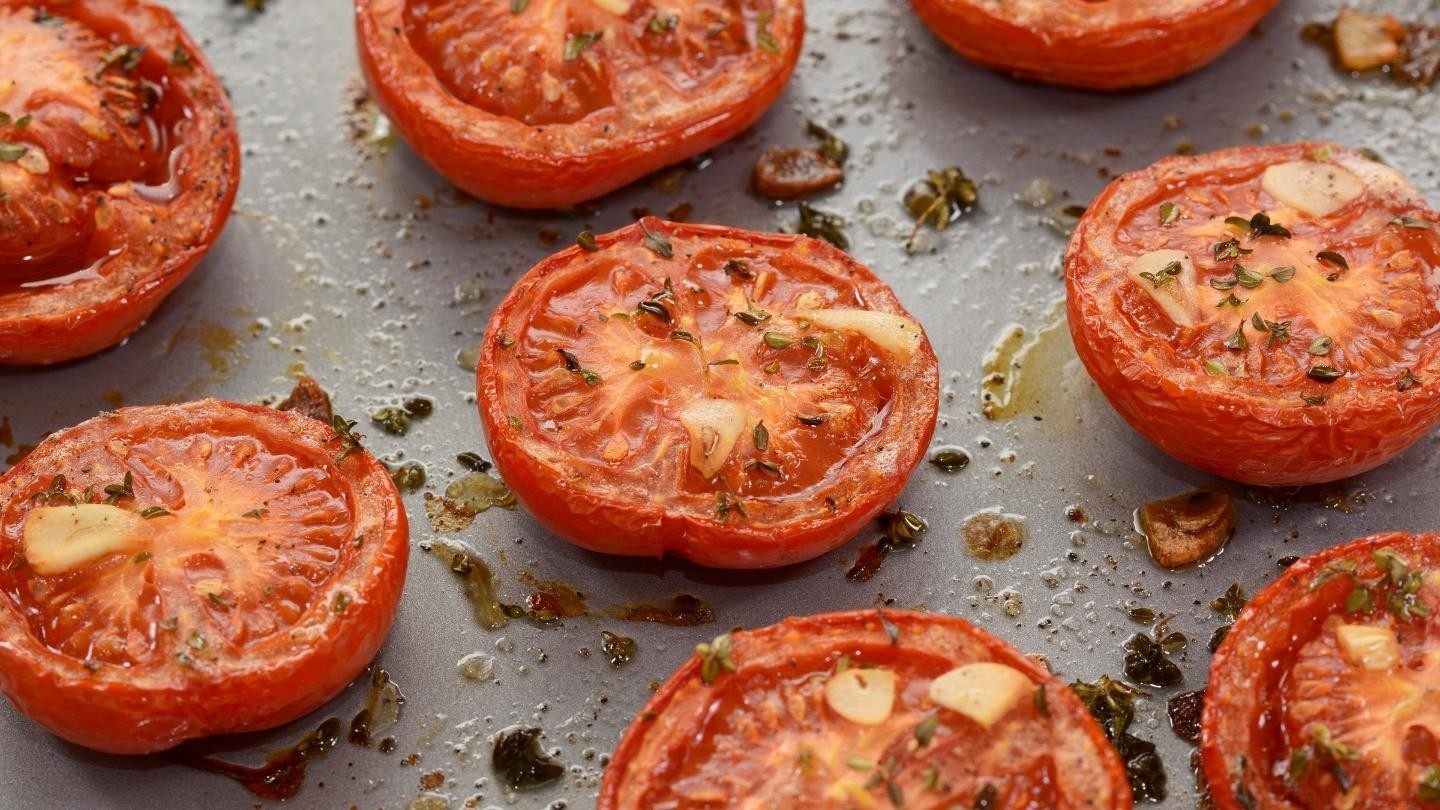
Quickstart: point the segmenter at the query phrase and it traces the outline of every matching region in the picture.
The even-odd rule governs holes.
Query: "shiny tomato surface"
[[[938,366],[928,341],[888,287],[848,255],[816,239],[648,219],[596,239],[593,252],[578,246],[549,257],[522,277],[493,314],[482,348],[478,374],[479,408],[496,464],[523,504],[547,527],[580,546],[609,553],[652,556],[674,553],[706,565],[739,568],[771,567],[809,559],[846,542],[896,497],[927,448],[938,408]],[[829,320],[857,315],[891,328],[874,338]]]
[[[697,810],[712,808],[906,808],[913,810],[984,807],[1043,810],[1131,807],[1131,792],[1122,763],[1083,704],[1068,687],[1008,644],[955,617],[899,611],[861,611],[794,618],[761,630],[729,633],[683,665],[658,691],[626,733],[605,772],[598,807],[602,810]],[[1005,665],[1021,685],[1017,697],[988,727],[969,715],[941,706],[931,699],[931,684],[953,669],[982,662]],[[885,717],[842,714],[828,696],[830,682],[846,671],[894,676],[894,705]]]
[[[0,71],[7,83],[0,95],[0,365],[48,364],[73,360],[116,344],[136,329],[207,253],[229,215],[239,178],[240,157],[234,118],[224,89],[199,50],[167,9],[142,0],[0,0]]]
[[[1162,83],[1203,67],[1229,49],[1277,3],[1273,0],[910,0],[916,12],[938,37],[971,61],[1026,79],[1095,90],[1120,90]]]
[[[1201,733],[1204,767],[1215,802],[1223,810],[1289,810],[1345,807],[1354,810],[1424,810],[1440,803],[1440,535],[1385,534],[1351,542],[1300,560],[1247,605],[1213,659]]]
[[[0,687],[18,709],[55,734],[78,744],[112,753],[152,753],[201,736],[269,728],[296,719],[327,701],[368,665],[388,633],[401,594],[408,555],[408,527],[402,503],[386,471],[373,457],[342,439],[330,425],[292,413],[211,400],[189,404],[121,409],[52,435],[0,480]],[[79,525],[81,511],[100,512],[114,529],[48,534],[39,527]],[[92,551],[62,564],[64,554],[82,546]]]
[[[1094,201],[1074,232],[1065,260],[1069,323],[1081,360],[1114,406],[1131,425],[1170,455],[1213,474],[1259,485],[1298,485],[1336,480],[1377,467],[1409,446],[1440,422],[1440,231],[1436,215],[1399,172],[1340,145],[1302,143],[1232,149],[1194,157],[1173,157],[1117,179]]]
[[[356,20],[361,62],[374,97],[412,148],[441,174],[467,192],[496,203],[523,208],[561,208],[601,196],[658,169],[710,149],[751,126],[780,95],[799,57],[804,29],[803,0],[533,0],[356,0]]]

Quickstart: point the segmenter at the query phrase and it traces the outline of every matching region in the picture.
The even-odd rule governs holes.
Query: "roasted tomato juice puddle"
[[[218,80],[170,13],[158,7],[122,0],[30,4],[8,1],[0,4],[0,74],[7,78],[0,96],[0,363],[48,363],[72,359],[108,346],[131,332],[207,251],[228,214],[238,177],[238,144],[228,103]]]
[[[1236,149],[1190,158],[1169,158],[1143,171],[1124,176],[1105,190],[1078,227],[1066,256],[1069,320],[1082,361],[1124,418],[1168,453],[1206,471],[1248,483],[1275,486],[1327,482],[1370,470],[1405,449],[1440,420],[1440,379],[1431,380],[1440,347],[1440,236],[1435,216],[1412,186],[1393,169],[1349,149],[1324,143]]]

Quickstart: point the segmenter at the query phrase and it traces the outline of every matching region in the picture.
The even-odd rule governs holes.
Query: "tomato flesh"
[[[7,76],[0,113],[0,324],[0,364],[61,363],[112,345],[134,330],[205,254],[228,214],[238,178],[238,141],[223,88],[169,11],[138,0],[88,0],[37,3],[0,0],[0,75]]]
[[[897,806],[927,808],[986,806],[1024,808],[1129,807],[1131,795],[1120,763],[1092,719],[1070,690],[1010,647],[956,619],[890,611],[814,616],[747,633],[731,633],[733,671],[720,670],[710,685],[703,682],[700,661],[693,659],[668,681],[628,731],[605,774],[599,808],[642,807],[670,810],[788,806],[827,808]],[[1032,682],[1021,699],[988,728],[966,715],[936,705],[929,696],[930,683],[953,668],[977,662],[996,662],[1020,671]],[[896,676],[894,704],[888,716],[874,725],[860,725],[839,714],[826,699],[826,684],[837,672],[851,667],[888,671]],[[881,618],[899,633],[892,645]],[[928,721],[934,725],[929,733],[916,731]],[[1044,689],[1044,709],[1034,695]]]
[[[843,541],[893,495],[924,452],[937,405],[935,360],[922,336],[913,357],[900,360],[858,332],[820,328],[798,313],[817,309],[872,310],[908,319],[890,291],[843,255],[817,242],[649,220],[604,238],[598,253],[573,249],[534,269],[493,316],[479,372],[481,407],[497,462],[517,495],[557,532],[589,547],[623,553],[658,554],[666,548],[696,558],[749,567],[804,559]],[[683,414],[696,401],[722,402],[743,412],[733,443],[713,472],[696,465],[692,451],[696,442]],[[541,491],[554,487],[576,490],[559,502],[575,505],[573,517]],[[709,534],[751,537],[728,551]],[[668,259],[646,245],[646,238],[664,239],[674,255]]]
[[[329,426],[299,415],[258,407],[208,401],[183,405],[123,409],[53,435],[0,480],[0,685],[19,709],[67,740],[104,751],[134,754],[162,750],[194,737],[267,728],[294,720],[328,700],[367,665],[383,641],[396,612],[408,554],[408,529],[398,493],[384,468],[363,450],[351,447]],[[104,512],[118,529],[54,535],[42,526],[79,525],[84,510]],[[104,541],[86,556],[56,558],[57,551],[91,544]]]
[[[1410,445],[1440,420],[1440,386],[1425,381],[1440,364],[1440,237],[1436,217],[1402,175],[1351,150],[1324,143],[1234,149],[1190,158],[1170,158],[1119,179],[1092,205],[1072,240],[1066,258],[1069,322],[1081,359],[1124,419],[1166,452],[1206,471],[1256,485],[1295,485],[1335,480],[1376,467]],[[1334,198],[1322,183],[1318,207],[1312,186],[1285,185],[1273,178],[1286,169],[1345,179]]]
[[[1203,726],[1202,745],[1205,770],[1220,808],[1329,808],[1343,805],[1361,810],[1428,807],[1420,789],[1440,762],[1440,612],[1440,536],[1381,535],[1339,546],[1301,560],[1247,606],[1214,658]],[[1358,629],[1388,637],[1393,651],[1373,662],[1342,641],[1340,633]],[[1406,574],[1399,580],[1379,564],[1386,554],[1400,562]]]

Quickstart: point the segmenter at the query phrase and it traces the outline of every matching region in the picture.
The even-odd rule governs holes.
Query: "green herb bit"
[[[1245,321],[1241,320],[1238,324],[1237,330],[1224,340],[1224,344],[1228,349],[1239,351],[1243,351],[1249,348],[1249,341],[1244,333]]]
[[[1333,340],[1330,336],[1320,335],[1313,339],[1308,348],[1308,353],[1315,356],[1323,356],[1328,355],[1333,347]]]
[[[1323,395],[1314,395],[1302,393],[1300,396],[1303,401],[1308,405],[1313,406],[1318,406],[1325,405],[1328,401],[1328,397]]]
[[[589,230],[584,230],[577,235],[576,240],[576,244],[585,251],[593,253],[600,250],[595,234]]]
[[[1225,592],[1210,603],[1210,608],[1231,621],[1235,621],[1248,601],[1241,584],[1237,582],[1231,584]]]
[[[737,500],[731,500],[727,493],[723,492],[716,492],[716,497],[715,512],[717,521],[722,522],[726,522],[731,512],[733,511],[743,518],[748,517],[741,503]]]
[[[193,631],[188,637],[186,642],[192,649],[203,649],[206,645],[206,641],[203,635],[197,631]]]
[[[796,419],[802,424],[812,427],[821,426],[828,418],[828,414],[818,414],[813,416],[806,416],[796,415]]]
[[[755,449],[759,452],[763,453],[768,451],[769,439],[769,431],[761,420],[752,431],[752,439]]]
[[[133,474],[128,470],[123,477],[122,483],[106,485],[103,492],[107,495],[106,503],[114,505],[123,500],[135,498],[133,486]]]
[[[1166,202],[1161,205],[1159,209],[1159,223],[1163,226],[1168,226],[1174,224],[1180,217],[1180,209],[1174,202]]]
[[[147,520],[169,516],[173,516],[173,513],[163,507],[155,506],[144,509],[139,512],[141,518]]]
[[[346,612],[348,608],[352,603],[352,598],[348,593],[340,592],[335,595],[333,606],[333,612],[337,614],[342,614]]]
[[[1293,279],[1296,273],[1296,267],[1287,265],[1275,268],[1267,273],[1267,277],[1272,278],[1278,283],[1284,283]]]
[[[749,280],[753,279],[755,276],[754,272],[750,269],[747,261],[740,259],[732,259],[727,261],[723,268],[723,272],[728,276],[735,276],[742,279]]]
[[[1406,368],[1401,373],[1396,383],[1396,389],[1400,392],[1404,392],[1422,384],[1422,380],[1418,377],[1414,375],[1412,369]]]
[[[1345,612],[1352,614],[1362,614],[1371,612],[1374,607],[1374,598],[1372,593],[1367,587],[1355,582],[1345,604]]]
[[[1212,248],[1214,257],[1216,261],[1239,259],[1243,255],[1247,255],[1254,251],[1242,247],[1237,239],[1232,238],[1216,244]]]
[[[875,768],[875,763],[871,760],[862,756],[855,755],[847,758],[844,762],[848,768],[858,771],[869,771]]]
[[[660,36],[663,36],[675,30],[678,26],[680,19],[678,15],[672,13],[668,14],[657,13],[649,20],[646,26],[646,32]]]
[[[734,317],[747,325],[754,326],[770,319],[770,315],[767,311],[756,309],[752,303],[746,311],[738,312],[734,313]]]
[[[1160,288],[1165,284],[1171,282],[1181,272],[1182,264],[1180,261],[1172,261],[1159,270],[1154,272],[1140,272],[1139,275],[1151,283],[1153,288]]]
[[[150,560],[155,555],[150,551],[142,551],[133,558],[133,563],[138,565]]]
[[[732,656],[732,634],[726,633],[718,636],[708,643],[701,643],[696,646],[696,653],[700,660],[702,682],[707,685],[714,683],[723,670],[734,673],[737,669]]]
[[[837,165],[842,165],[846,162],[849,152],[848,145],[827,129],[814,121],[807,121],[807,133],[813,138],[820,142],[818,151]]]
[[[848,249],[850,245],[848,237],[844,231],[846,220],[839,215],[815,209],[807,203],[801,201],[798,206],[799,216],[797,232],[803,235],[823,240],[842,250]]]
[[[938,230],[943,230],[974,209],[979,200],[978,184],[957,165],[947,168],[929,171],[926,178],[914,184],[905,194],[904,203],[916,223],[907,247],[912,247],[920,228],[927,224]]]
[[[669,336],[671,339],[683,341],[691,343],[698,347],[700,345],[698,339],[691,333],[687,331],[677,330],[671,332]]]
[[[1440,803],[1440,765],[1432,765],[1424,774],[1417,789],[1417,796],[1420,800],[1430,803]]]
[[[524,11],[529,6],[530,0],[510,0],[510,10],[512,14],[518,14]]]
[[[1258,212],[1252,216],[1247,225],[1247,230],[1254,236],[1274,236],[1282,238],[1292,238],[1292,233],[1282,225],[1272,223],[1268,215],[1262,212]]]
[[[1322,263],[1339,269],[1345,271],[1349,269],[1348,261],[1338,252],[1326,250],[1316,254],[1316,259]],[[1334,280],[1335,276],[1330,279]]]
[[[1433,228],[1433,223],[1423,219],[1405,215],[1400,215],[1391,220],[1389,224],[1411,229],[1428,230]]]
[[[178,67],[191,67],[193,64],[193,56],[182,47],[178,46],[173,49],[171,60],[171,64]]]
[[[940,719],[938,714],[932,714],[928,716],[914,729],[913,734],[916,741],[922,748],[927,747],[931,744],[938,730],[940,723]]]
[[[773,9],[766,8],[760,11],[757,17],[756,28],[756,40],[760,47],[766,51],[773,54],[779,53],[780,49],[778,44],[769,31],[769,27],[773,17]]]
[[[1229,277],[1214,278],[1209,280],[1209,286],[1220,291],[1228,291],[1233,289],[1239,284],[1238,280],[1233,275]]]
[[[1216,377],[1226,377],[1230,376],[1230,372],[1227,366],[1221,361],[1217,359],[1206,359],[1203,364],[1203,369],[1207,376]]]
[[[333,414],[332,419],[332,427],[340,443],[341,451],[334,457],[334,462],[338,465],[361,448],[359,439],[352,431],[357,422],[346,420],[338,414]]]
[[[781,333],[775,332],[765,332],[762,338],[765,345],[772,349],[781,350],[786,349],[794,345],[795,341]]]
[[[1327,365],[1313,366],[1306,372],[1309,378],[1318,382],[1327,383],[1332,383],[1346,374],[1346,371]]]
[[[778,477],[782,477],[783,473],[779,465],[774,462],[766,460],[751,460],[743,467],[747,472],[753,469],[757,469],[769,473]]]
[[[1043,717],[1047,718],[1051,717],[1045,685],[1041,684],[1036,687],[1033,699],[1034,706],[1038,714]]]
[[[603,36],[603,31],[595,31],[570,34],[567,38],[564,48],[563,57],[564,61],[575,61],[586,50]]]
[[[666,235],[650,229],[646,223],[640,223],[643,235],[642,241],[645,247],[655,254],[667,259],[673,258],[674,253],[672,244]],[[673,291],[670,287],[670,282],[668,277],[666,281],[667,290]]]
[[[509,415],[507,418],[507,423],[511,429],[517,432],[523,431],[523,423],[521,419],[514,415]]]
[[[129,45],[120,45],[107,52],[102,58],[95,73],[98,78],[111,68],[118,66],[122,72],[128,74],[133,72],[139,65],[145,51],[145,46]]]
[[[707,365],[712,367],[717,366],[736,365],[740,365],[740,361],[735,358],[728,358],[724,359],[716,360],[707,363]]]
[[[1261,285],[1264,280],[1262,276],[1237,263],[1233,268],[1233,272],[1239,284],[1246,289],[1252,289]]]

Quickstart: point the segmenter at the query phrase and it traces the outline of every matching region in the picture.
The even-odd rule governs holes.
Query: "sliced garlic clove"
[[[614,14],[623,16],[629,12],[632,4],[629,0],[591,0],[592,4],[604,11]]]
[[[795,312],[795,317],[807,321],[824,329],[857,333],[894,357],[902,361],[910,359],[919,348],[923,339],[923,333],[918,324],[901,316],[889,313],[862,309],[802,309]]]
[[[932,681],[928,696],[936,704],[971,718],[987,729],[991,727],[1025,697],[1033,693],[1034,685],[1028,676],[1007,665],[991,662],[978,662],[951,670]]]
[[[896,676],[892,671],[873,668],[852,668],[837,672],[825,685],[825,699],[830,708],[844,718],[859,725],[872,726],[881,724],[891,716],[896,694]]]
[[[1386,671],[1399,660],[1398,640],[1392,631],[1385,628],[1360,625],[1347,625],[1343,624],[1336,628],[1337,640],[1342,653],[1352,664],[1374,671]]]
[[[1351,171],[1334,163],[1309,161],[1295,161],[1269,166],[1262,175],[1261,184],[1264,191],[1281,204],[1313,217],[1324,217],[1339,210],[1363,194],[1366,187],[1365,183]]]
[[[1340,60],[1346,69],[1356,71],[1370,70],[1399,60],[1403,55],[1400,43],[1405,37],[1404,29],[1392,15],[1371,15],[1345,6],[1340,10],[1333,29],[1335,47]]]
[[[1144,254],[1132,262],[1129,272],[1135,284],[1153,299],[1177,326],[1193,327],[1198,320],[1193,297],[1195,285],[1195,273],[1193,262],[1187,253],[1176,250],[1159,250]]]
[[[51,576],[65,573],[113,554],[132,552],[143,546],[148,538],[147,522],[134,512],[110,504],[78,504],[80,505],[36,508],[28,514],[22,532],[22,550],[29,567],[41,576]]]
[[[706,398],[696,400],[686,405],[679,413],[680,420],[690,437],[689,461],[706,480],[715,476],[723,466],[744,430],[746,422],[746,412],[740,404],[727,400]]]

